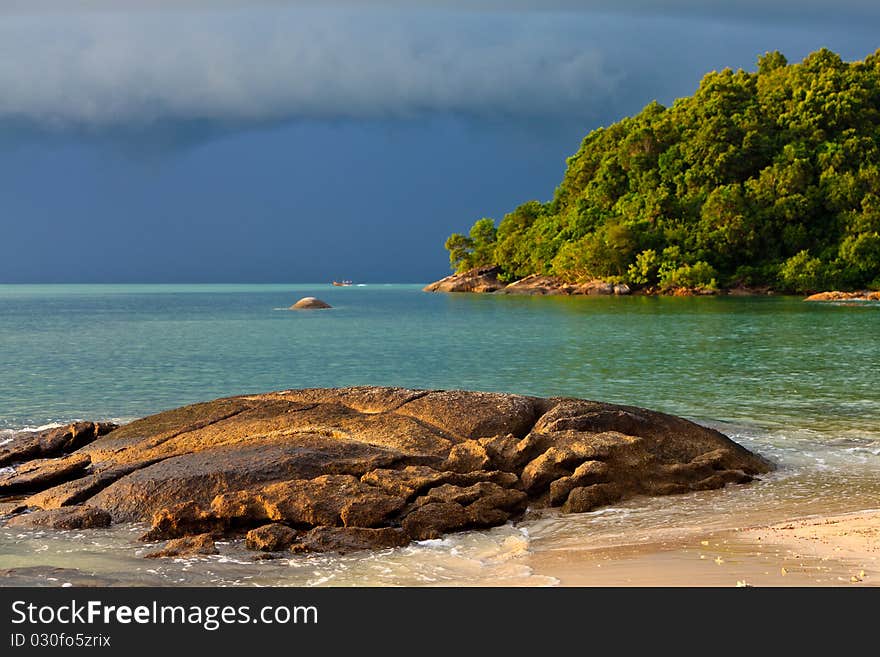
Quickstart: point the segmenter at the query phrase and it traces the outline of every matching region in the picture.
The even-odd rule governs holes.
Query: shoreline
[[[699,527],[683,528],[672,536],[658,535],[641,542],[632,541],[617,545],[585,546],[579,549],[541,549],[540,543],[526,559],[534,575],[552,577],[562,586],[763,586],[786,587],[813,586],[880,586],[880,509],[807,517],[774,524],[706,531]]]
[[[582,283],[572,283],[564,281],[555,276],[535,274],[507,283],[500,280],[501,269],[496,266],[484,266],[460,273],[455,273],[428,284],[422,290],[426,292],[462,293],[533,296],[644,296],[667,297],[728,296],[744,297],[749,296],[784,296],[784,293],[767,286],[720,288],[696,288],[680,287],[664,290],[655,287],[633,288],[626,284],[614,284],[598,279]],[[880,291],[838,291],[834,290],[815,293],[805,297],[798,293],[789,296],[801,296],[808,302],[871,301],[880,301]]]

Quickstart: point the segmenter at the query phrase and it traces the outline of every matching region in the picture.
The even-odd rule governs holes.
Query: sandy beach
[[[880,586],[880,510],[873,509],[849,514],[804,518],[771,525],[707,532],[697,529],[665,536],[661,533],[637,543],[598,547],[585,546],[583,550],[536,550],[528,559],[534,573],[555,578],[564,586]]]

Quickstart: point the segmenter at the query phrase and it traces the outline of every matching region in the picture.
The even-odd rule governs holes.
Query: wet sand
[[[880,509],[840,515],[805,518],[779,524],[708,532],[698,529],[672,535],[642,536],[632,543],[612,546],[554,549],[536,549],[529,555],[528,562],[535,575],[552,576],[563,586],[880,586]]]

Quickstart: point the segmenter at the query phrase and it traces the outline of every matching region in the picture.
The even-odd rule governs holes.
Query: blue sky
[[[604,0],[392,2],[203,1],[5,0],[0,15],[0,282],[319,282],[341,277],[369,281],[422,282],[447,274],[444,238],[485,215],[498,218],[524,200],[550,198],[569,157],[589,130],[635,112],[654,98],[665,104],[694,90],[703,72],[728,66],[753,69],[757,55],[776,48],[795,61],[823,45],[857,60],[879,48],[880,7],[852,0],[829,7],[813,0],[706,4],[682,0]]]

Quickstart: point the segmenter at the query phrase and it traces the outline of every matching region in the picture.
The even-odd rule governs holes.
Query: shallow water
[[[422,294],[417,286],[387,285],[341,288],[319,285],[195,286],[0,286],[0,443],[17,431],[77,419],[129,419],[189,402],[234,394],[288,388],[368,384],[507,391],[543,395],[568,395],[643,406],[681,415],[715,427],[780,464],[780,470],[751,485],[682,496],[632,500],[613,508],[579,516],[537,514],[514,526],[464,534],[396,550],[344,556],[303,556],[254,564],[239,542],[221,544],[219,556],[187,560],[145,561],[141,555],[150,548],[134,540],[142,528],[127,526],[85,532],[49,533],[0,530],[0,568],[46,565],[74,568],[122,583],[350,585],[553,584],[557,581],[534,564],[541,553],[646,543],[701,528],[714,531],[810,515],[880,507],[880,304],[840,305],[808,304],[794,298],[531,298]],[[302,296],[319,296],[333,305],[333,310],[307,313],[281,310]]]

